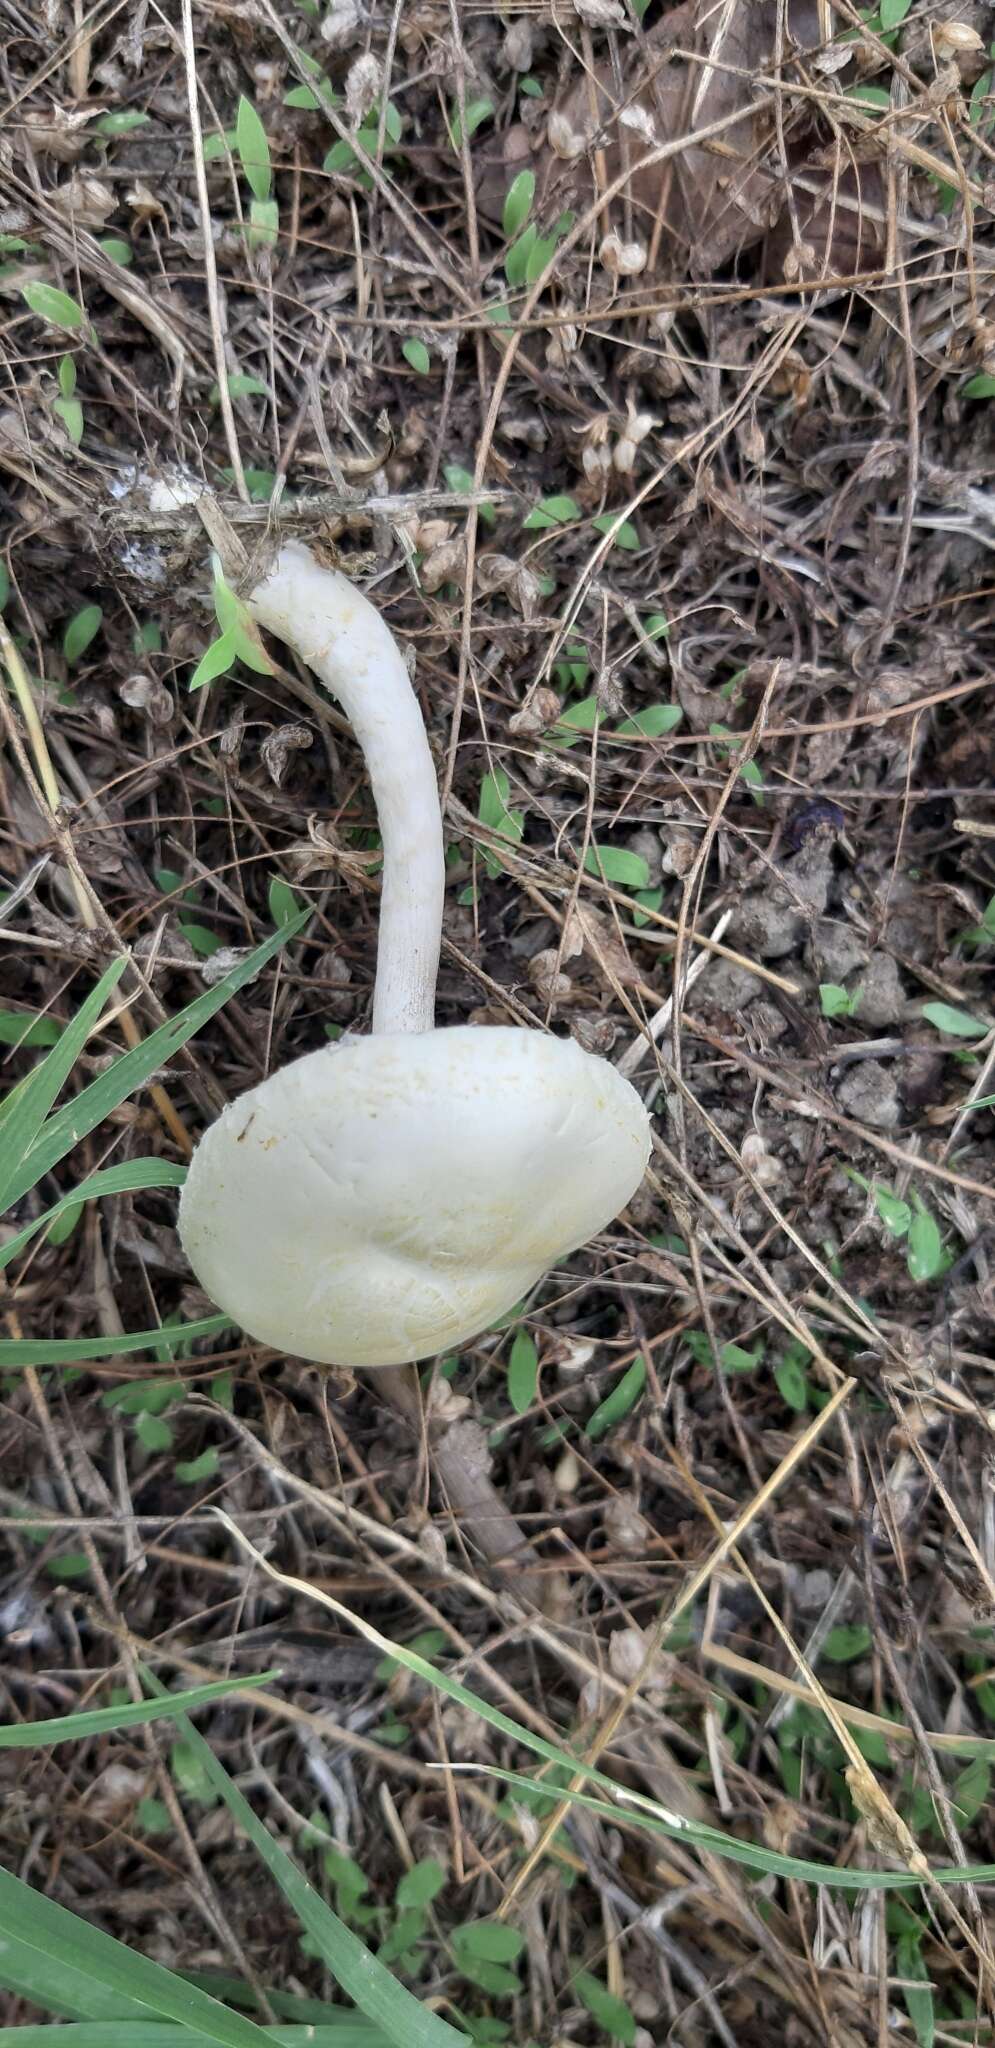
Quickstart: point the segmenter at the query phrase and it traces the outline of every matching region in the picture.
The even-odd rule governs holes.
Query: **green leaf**
[[[615,731],[617,737],[637,736],[651,738],[661,737],[676,729],[683,719],[683,710],[680,705],[659,703],[648,706],[622,721]]]
[[[918,1197],[914,1195],[915,1213],[909,1226],[907,1264],[910,1275],[915,1281],[924,1282],[935,1278],[943,1268],[943,1249],[940,1231],[935,1219]]]
[[[179,929],[188,942],[201,957],[210,958],[221,949],[224,942],[217,934],[201,924],[180,919]]]
[[[190,691],[195,691],[230,671],[238,658],[237,638],[234,632],[226,632],[210,643],[197,665],[190,679],[189,686]]]
[[[40,1013],[9,1011],[0,1011],[0,1044],[23,1047],[51,1047],[61,1035],[61,1027],[54,1018]]]
[[[170,1753],[170,1773],[178,1787],[186,1797],[201,1805],[212,1807],[217,1804],[218,1794],[204,1768],[203,1754],[189,1740],[179,1739],[174,1743]]]
[[[541,499],[536,507],[528,514],[523,522],[523,531],[545,530],[552,527],[577,521],[581,518],[580,508],[575,499],[567,494],[554,494]]]
[[[203,139],[203,156],[206,164],[220,159],[236,148],[237,139],[235,129],[230,129],[223,132],[216,131],[208,132]]]
[[[880,0],[880,6],[879,10],[882,29],[888,31],[897,28],[906,17],[912,4],[912,0]]]
[[[596,1440],[629,1415],[643,1390],[646,1379],[646,1365],[641,1355],[623,1373],[609,1393],[593,1412],[586,1425],[585,1432],[589,1439]]]
[[[807,1367],[813,1353],[799,1340],[792,1340],[774,1367],[775,1382],[783,1400],[794,1413],[802,1413],[807,1410],[809,1402],[809,1385]]]
[[[429,352],[424,342],[417,338],[410,338],[402,344],[402,354],[413,370],[420,375],[429,375],[431,368],[431,362]]]
[[[309,914],[309,909],[302,906],[294,892],[280,876],[273,876],[270,882],[268,892],[268,908],[271,921],[277,926],[285,926],[301,916]]]
[[[506,1923],[485,1919],[460,1925],[453,1929],[453,1946],[461,1953],[483,1961],[510,1963],[519,1958],[524,1946],[524,1936],[520,1930]]]
[[[59,1213],[45,1234],[47,1244],[57,1248],[69,1240],[78,1224],[85,1204],[79,1201],[68,1201],[60,1206]]]
[[[175,1476],[182,1484],[195,1484],[212,1477],[218,1472],[220,1461],[219,1453],[216,1447],[209,1447],[192,1460],[177,1462],[174,1468]]]
[[[530,258],[538,240],[537,230],[534,225],[529,225],[517,239],[512,243],[507,252],[504,265],[506,281],[513,289],[521,286],[525,282]]]
[[[473,492],[474,480],[472,474],[460,464],[451,463],[444,466],[443,473],[449,489],[460,494]],[[478,517],[482,523],[492,527],[496,522],[497,516],[494,506],[489,503],[482,503],[477,506]]]
[[[435,1858],[426,1858],[416,1863],[402,1877],[396,1889],[395,1902],[399,1909],[419,1908],[431,1904],[444,1888],[447,1880],[445,1870]]]
[[[449,1639],[445,1632],[437,1628],[430,1628],[421,1631],[407,1641],[403,1649],[423,1659],[431,1659],[448,1648]],[[399,1669],[403,1668],[404,1660],[401,1655],[392,1653],[378,1663],[374,1674],[379,1684],[387,1685]]]
[[[566,707],[558,717],[556,731],[564,728],[577,734],[594,730],[598,723],[600,715],[599,703],[595,696],[591,696]]]
[[[532,170],[522,170],[514,179],[505,197],[502,218],[502,227],[506,240],[510,241],[520,233],[529,217],[535,193],[536,179]]]
[[[250,201],[248,242],[252,249],[271,249],[276,246],[279,234],[279,208],[276,200],[254,198]]]
[[[57,377],[60,391],[63,397],[71,398],[76,390],[77,374],[75,359],[70,355],[63,355],[58,363]]]
[[[601,2030],[628,2045],[634,2042],[636,2034],[636,2021],[629,2008],[608,1990],[601,1980],[586,1971],[576,1971],[571,1980],[572,1987]]]
[[[972,125],[977,126],[983,124],[985,128],[990,128],[994,112],[989,105],[993,92],[993,84],[995,73],[992,69],[988,69],[979,76],[972,89],[969,106],[969,119]],[[995,395],[995,378],[991,378],[992,391],[971,395]]]
[[[59,328],[70,330],[78,329],[84,325],[86,316],[84,310],[77,301],[57,287],[38,280],[26,283],[20,287],[21,295],[31,311],[38,317]]]
[[[100,239],[99,246],[108,259],[123,267],[128,267],[133,261],[133,251],[129,242],[121,237],[111,236]]]
[[[488,97],[479,97],[465,102],[465,130],[468,141],[485,121],[494,113],[494,102]],[[458,149],[462,146],[463,132],[463,123],[460,117],[458,106],[453,107],[450,122],[450,133],[454,148]]]
[[[852,994],[839,984],[819,983],[820,1004],[822,1015],[828,1018],[844,1017],[849,1018],[854,1014],[859,1002],[859,990]]]
[[[977,1758],[955,1779],[952,1794],[952,1799],[960,1826],[968,1826],[988,1804],[991,1782],[991,1768],[983,1758]]]
[[[971,1038],[984,1035],[990,1027],[969,1013],[942,1002],[931,1002],[923,1005],[922,1014],[924,1019],[946,1034],[962,1038]]]
[[[602,534],[611,533],[615,545],[627,551],[636,551],[642,546],[637,530],[630,520],[622,520],[619,524],[617,514],[606,512],[593,517],[592,524],[593,528]]]
[[[912,1211],[909,1205],[886,1189],[875,1186],[873,1191],[875,1206],[881,1219],[892,1234],[898,1238],[904,1237],[908,1232],[912,1219]]]
[[[89,132],[102,138],[115,139],[133,132],[148,123],[150,119],[149,114],[143,110],[135,108],[124,108],[110,111],[99,117],[93,124]]]
[[[135,1434],[145,1450],[152,1454],[161,1453],[170,1449],[174,1440],[171,1425],[160,1417],[144,1412],[135,1419]]]
[[[823,1647],[823,1654],[830,1662],[849,1663],[865,1655],[871,1646],[872,1636],[869,1628],[862,1624],[850,1625],[844,1624],[832,1628],[827,1634]]]
[[[932,2048],[935,2040],[935,2027],[933,1997],[926,1966],[921,1951],[921,1936],[917,1930],[901,1934],[896,1942],[895,1959],[896,1975],[905,1980],[902,1989],[902,1996],[920,2048]]]
[[[642,928],[652,921],[650,913],[661,910],[664,893],[661,885],[650,889],[636,891],[635,902],[639,907],[632,911],[632,920],[635,928]]]
[[[524,813],[508,809],[507,801],[510,793],[510,782],[504,770],[498,767],[484,776],[481,783],[478,811],[480,822],[497,834],[515,844],[520,843],[524,828]]]
[[[80,1551],[54,1556],[47,1561],[46,1570],[55,1580],[68,1582],[86,1576],[90,1568],[89,1560],[85,1552]]]
[[[236,146],[244,174],[255,199],[265,203],[269,198],[272,181],[272,173],[269,143],[262,121],[251,101],[242,95],[239,101],[236,122]]]
[[[106,1410],[126,1415],[139,1416],[144,1413],[157,1416],[185,1397],[187,1390],[183,1380],[150,1379],[146,1378],[117,1384],[102,1395],[101,1404]]]
[[[733,1342],[728,1342],[722,1345],[719,1355],[722,1370],[728,1373],[752,1372],[763,1361],[764,1347],[760,1342],[751,1350]]]
[[[68,665],[73,666],[87,650],[100,628],[103,616],[101,606],[90,603],[75,614],[66,627],[63,638],[63,653]]]
[[[538,1379],[538,1358],[534,1341],[527,1330],[521,1330],[515,1337],[509,1358],[508,1373],[508,1392],[511,1405],[516,1414],[524,1414],[535,1399]]]
[[[79,399],[59,397],[52,401],[52,409],[61,419],[70,438],[77,447],[81,444],[85,425],[83,409]]]
[[[891,103],[890,93],[882,87],[862,84],[854,84],[846,89],[844,96],[849,100],[869,110],[878,111],[890,111]]]
[[[233,634],[237,657],[257,673],[272,674],[272,665],[263,648],[247,605],[235,593],[226,582],[219,558],[215,554],[212,559],[213,595],[216,616],[223,635]]]
[[[228,393],[232,399],[255,395],[269,398],[269,387],[262,379],[247,373],[233,373],[226,378]],[[212,405],[220,404],[220,386],[215,382],[209,393],[208,402]]]
[[[539,80],[532,76],[525,76],[519,80],[519,90],[528,97],[539,98],[544,97],[544,90]]]
[[[645,858],[626,849],[591,843],[585,855],[583,864],[586,871],[622,888],[634,890],[644,890],[650,886],[650,871]]]
[[[172,1820],[165,1803],[154,1797],[145,1797],[139,1801],[135,1810],[135,1823],[142,1833],[152,1836],[168,1833],[172,1827]],[[166,2029],[160,2030],[164,2036]],[[73,2048],[71,2042],[67,2048]]]

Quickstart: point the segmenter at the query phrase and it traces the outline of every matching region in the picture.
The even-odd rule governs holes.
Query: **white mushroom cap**
[[[636,1191],[650,1154],[649,1123],[638,1093],[606,1061],[585,1053],[575,1042],[514,1028],[462,1027],[346,1041],[302,1057],[243,1095],[209,1128],[196,1151],[180,1205],[183,1244],[202,1285],[254,1338],[313,1360],[357,1367],[404,1363],[459,1345],[510,1309],[547,1270],[609,1222]]]

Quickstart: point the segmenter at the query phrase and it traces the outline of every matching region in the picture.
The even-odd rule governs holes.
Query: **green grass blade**
[[[57,1985],[73,1975],[82,1995],[90,1997],[88,2017],[121,2017],[123,2012],[145,2020],[157,2014],[180,2025],[191,2035],[231,2048],[264,2048],[268,2037],[255,2022],[220,2005],[201,1990],[160,1965],[145,1958],[7,1872],[0,1869],[0,1980],[9,1983],[14,1961],[19,1975],[18,1989],[44,2010],[58,1997]]]
[[[0,1249],[0,1272],[7,1265],[33,1236],[65,1211],[81,1202],[109,1195],[145,1189],[180,1187],[185,1179],[185,1169],[169,1162],[151,1157],[137,1159],[99,1171],[84,1181],[6,1242]]]
[[[184,1324],[130,1333],[118,1336],[76,1340],[18,1339],[0,1339],[0,1368],[72,1364],[92,1359],[127,1355],[135,1351],[156,1349],[166,1341],[173,1345],[220,1333],[231,1326],[231,1319],[221,1313]]]
[[[103,1708],[89,1709],[27,1724],[3,1725],[0,1729],[0,1748],[44,1749],[68,1740],[77,1740],[107,1732],[140,1725],[160,1718],[173,1718],[225,1697],[269,1683],[280,1675],[276,1670],[239,1679],[214,1681],[175,1694]],[[30,1529],[30,1518],[25,1518],[24,1528]]]
[[[191,2048],[191,2035],[186,2028],[159,2022],[101,2021],[66,2025],[40,2025],[12,2028],[0,2027],[0,2048],[106,2048]],[[378,2029],[344,2015],[341,2023],[332,2022],[316,2026],[292,2025],[263,2028],[261,2038],[272,2048],[390,2048],[386,2037]]]
[[[904,1890],[921,1887],[923,1879],[910,1872],[864,1870],[802,1859],[746,1843],[708,1825],[670,1814],[646,1796],[626,1792],[623,1810],[628,1824],[703,1848],[713,1854],[770,1875],[782,1876],[843,1891]],[[591,1811],[609,1825],[617,1824],[620,1807],[567,1787],[545,1786],[540,1780],[492,1766],[481,1767],[489,1777],[527,1791],[530,1802],[538,1796],[553,1806],[563,1799]],[[932,1880],[943,1885],[995,1882],[995,1865],[962,1867],[931,1867]]]
[[[832,1865],[792,1858],[745,1842],[722,1831],[669,1812],[648,1797],[619,1787],[609,1776],[518,1723],[409,1647],[391,1642],[371,1624],[333,1596],[324,1592],[311,1596],[351,1625],[359,1634],[445,1696],[453,1698],[491,1726],[540,1757],[610,1795],[609,1801],[578,1792],[569,1795],[575,1803],[589,1807],[610,1824],[617,1822],[620,1805],[627,1821],[756,1869],[840,1889],[909,1889],[923,1881],[910,1873],[840,1870]],[[939,1884],[995,1882],[995,1865],[966,1868],[938,1868],[932,1873]],[[283,1578],[254,1547],[222,1509],[213,1511],[260,1567],[305,1593],[309,1590],[305,1581]],[[525,1787],[554,1803],[566,1794],[562,1788],[488,1766],[486,1775]]]
[[[112,962],[54,1046],[15,1092],[4,1117],[0,1147],[0,1212],[19,1196],[14,1191],[25,1157],[36,1142],[50,1110],[124,969],[123,958]]]
[[[103,2024],[131,2016],[129,2023],[146,2016],[145,2008],[136,2001],[104,1991],[74,1969],[62,1957],[52,1954],[41,1963],[36,1952],[5,1932],[0,1959],[0,1988],[25,1999],[47,2011],[69,2020],[94,2019]]]
[[[358,2030],[363,2028],[366,2048],[390,2048],[385,2036],[364,2020],[356,2019],[352,2013],[321,2000],[281,1991],[267,1985],[266,1994],[271,2010],[279,2020],[315,2026],[337,2025],[347,2021]],[[255,1990],[241,1979],[216,1970],[182,1972],[185,1978],[220,2000],[245,2009],[251,2013],[258,2013],[260,2009]]]
[[[311,915],[309,907],[283,925],[219,982],[134,1048],[119,1057],[109,1069],[81,1091],[75,1099],[47,1120],[15,1174],[6,1196],[7,1203],[16,1201],[123,1101],[140,1087],[200,1030],[233,995],[251,981],[268,960],[298,933]],[[75,1019],[43,1065],[63,1052],[79,1021]]]
[[[182,1725],[185,1739],[194,1746],[206,1777],[223,1800],[275,1880],[292,1909],[310,1935],[337,1984],[367,2018],[380,2028],[394,2048],[466,2048],[466,2036],[420,2003],[376,1958],[326,1904],[261,1822],[210,1747],[189,1722]]]

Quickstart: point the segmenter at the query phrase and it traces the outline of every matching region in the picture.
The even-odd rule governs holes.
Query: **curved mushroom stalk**
[[[310,1360],[364,1368],[395,1368],[462,1344],[511,1308],[549,1268],[610,1221],[640,1184],[650,1151],[649,1119],[635,1090],[607,1062],[537,1030],[433,1026],[445,874],[438,790],[423,722],[400,651],[378,613],[344,576],[321,567],[299,544],[288,543],[248,601],[255,617],[297,651],[345,707],[364,751],[378,810],[384,849],[380,932],[371,1037],[351,1038],[298,1059],[243,1095],[207,1130],[194,1155],[180,1202],[179,1227],[184,1248],[200,1282],[252,1337]],[[514,1561],[517,1590],[543,1605],[556,1591],[488,1478],[485,1442],[469,1451],[457,1425],[432,1444],[435,1471],[486,1555]],[[396,1371],[383,1383],[387,1399],[411,1420],[419,1404],[416,1384],[403,1393]]]

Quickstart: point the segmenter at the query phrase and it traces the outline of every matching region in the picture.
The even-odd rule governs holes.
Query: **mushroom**
[[[202,1137],[192,1160],[180,1204],[180,1234],[189,1260],[202,1286],[253,1338],[312,1361],[364,1368],[410,1363],[464,1343],[513,1307],[551,1267],[611,1221],[642,1180],[650,1149],[650,1120],[636,1091],[607,1061],[537,1029],[434,1025],[444,892],[443,835],[435,772],[420,711],[401,653],[377,610],[341,573],[324,567],[300,543],[288,542],[246,601],[256,621],[294,648],[348,713],[367,762],[383,840],[382,901],[371,1036],[350,1036],[295,1060],[237,1098]]]

